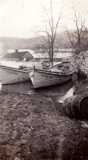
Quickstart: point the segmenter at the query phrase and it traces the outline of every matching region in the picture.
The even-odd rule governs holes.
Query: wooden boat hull
[[[30,78],[35,89],[36,88],[45,87],[54,85],[59,84],[61,84],[71,79],[72,75],[62,75],[58,73],[53,73],[55,72],[52,73],[51,71],[47,71],[36,69],[33,70],[33,71],[29,73]]]
[[[21,69],[17,69],[10,67],[0,65],[0,83],[3,84],[11,84],[21,82],[28,80],[29,80],[29,77],[28,72],[20,70]]]

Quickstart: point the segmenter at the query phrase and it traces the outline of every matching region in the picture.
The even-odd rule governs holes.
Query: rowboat
[[[29,78],[28,71],[23,70],[11,67],[7,67],[7,66],[0,65],[0,83],[3,84],[11,84],[19,82],[23,82],[24,81],[29,80]]]
[[[56,71],[46,70],[38,69],[34,67],[34,68],[29,74],[29,76],[33,85],[34,88],[37,88],[50,86],[58,84],[62,84],[62,83],[66,82],[72,78],[72,76],[73,72],[68,72],[70,73],[66,74],[60,70],[61,71],[55,72]]]
[[[48,69],[52,72],[54,72],[59,73],[57,72],[61,73],[60,72],[66,75],[72,74],[72,73],[76,71],[76,70],[73,63],[65,60],[63,60],[63,61],[58,63]]]

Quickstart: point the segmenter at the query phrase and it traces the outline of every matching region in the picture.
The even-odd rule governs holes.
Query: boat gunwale
[[[34,68],[34,73],[36,71],[40,73],[43,73],[51,75],[62,76],[66,77],[69,76],[73,75],[74,72],[72,72],[68,74],[58,72],[54,72],[46,70],[45,70]]]
[[[22,70],[18,68],[8,67],[10,66],[5,66],[0,64],[0,68],[13,71],[24,73],[27,73],[33,69],[26,70]]]

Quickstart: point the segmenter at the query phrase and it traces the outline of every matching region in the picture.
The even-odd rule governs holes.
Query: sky
[[[48,21],[47,21],[49,13],[50,0],[0,0],[0,36],[11,37],[21,37],[28,38],[33,37],[38,35],[43,31],[46,26]],[[87,26],[88,24],[88,17],[88,0],[52,0],[53,4],[53,10],[54,20],[56,23],[58,16],[61,16],[60,25],[59,23],[58,31],[60,31],[60,32],[67,29],[72,29],[74,28],[74,24],[73,21],[74,17],[73,10],[74,10],[85,19],[86,23]]]

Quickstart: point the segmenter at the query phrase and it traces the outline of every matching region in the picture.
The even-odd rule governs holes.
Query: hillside
[[[12,37],[14,38],[8,37],[0,37],[0,43],[3,43],[5,48],[10,49],[35,49],[40,47],[44,43],[44,39],[43,36],[38,36],[40,37],[29,38],[25,39],[27,38],[16,38]],[[66,35],[67,34],[61,33],[63,34],[58,34],[56,39],[55,46],[59,48],[66,48],[70,47],[69,44],[68,39]]]

